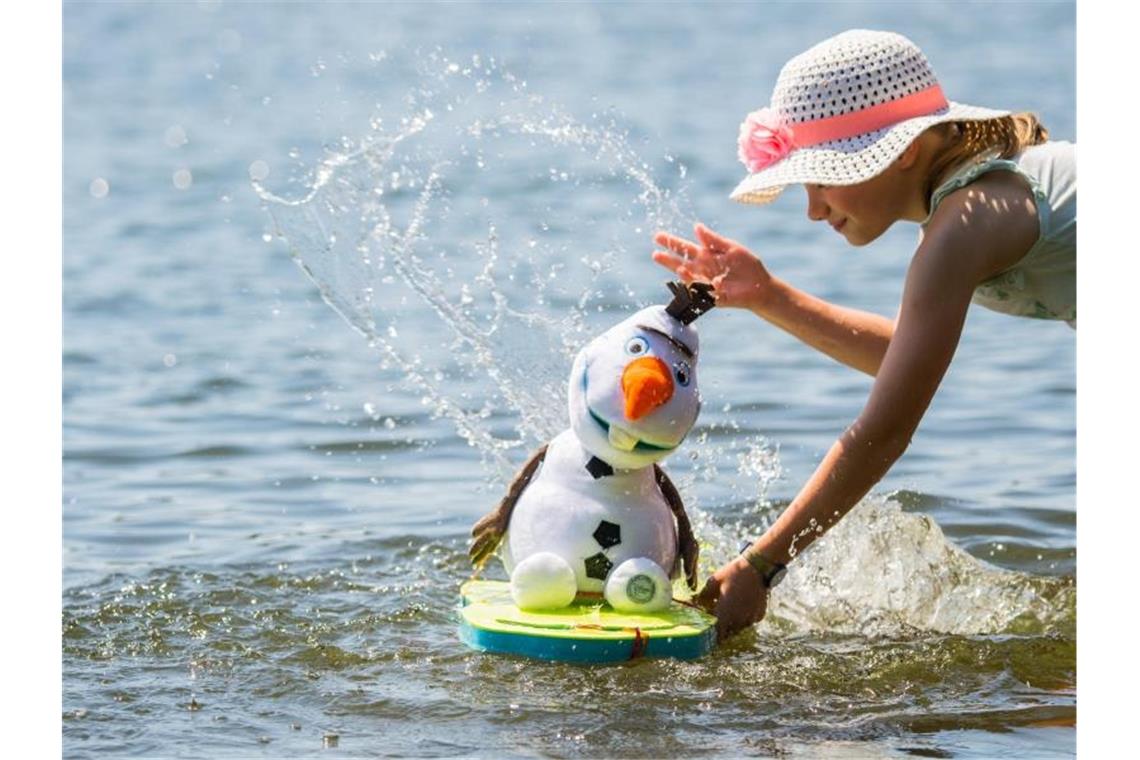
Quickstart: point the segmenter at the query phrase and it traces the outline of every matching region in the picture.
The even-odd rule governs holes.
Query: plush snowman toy
[[[695,590],[698,548],[678,492],[657,463],[676,449],[696,422],[700,407],[696,370],[699,346],[697,333],[691,322],[715,304],[709,285],[668,283],[674,297],[669,306],[654,306],[641,310],[589,343],[575,358],[569,379],[570,427],[533,455],[515,478],[499,506],[474,526],[471,559],[480,568],[502,543],[501,557],[509,574],[512,597],[520,610],[556,609],[570,604],[579,592],[601,592],[615,610],[652,612],[668,607],[673,597],[670,576],[679,574],[683,563],[687,584]]]

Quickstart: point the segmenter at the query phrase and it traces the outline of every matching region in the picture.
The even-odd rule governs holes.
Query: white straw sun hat
[[[831,38],[792,58],[781,70],[768,107],[749,114],[742,126],[738,143],[739,157],[751,173],[731,193],[732,200],[760,204],[770,202],[789,184],[855,185],[881,173],[919,134],[932,125],[949,121],[993,119],[1010,113],[947,101],[925,56],[912,41],[896,33],[852,29]]]

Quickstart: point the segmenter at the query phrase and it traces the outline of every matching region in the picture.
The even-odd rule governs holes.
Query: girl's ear
[[[916,164],[919,153],[919,139],[915,139],[908,145],[895,161],[899,169],[906,170],[911,168]]]

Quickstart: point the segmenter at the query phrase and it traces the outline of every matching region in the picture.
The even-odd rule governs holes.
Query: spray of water
[[[389,128],[385,114],[375,113],[363,138],[343,138],[303,179],[304,191],[292,199],[272,191],[259,180],[253,184],[295,260],[330,305],[421,394],[436,414],[452,420],[459,434],[495,466],[497,479],[508,478],[513,468],[506,451],[517,446],[537,446],[564,426],[565,375],[569,360],[589,335],[589,312],[628,308],[631,291],[616,269],[630,237],[683,216],[675,198],[654,183],[648,166],[638,159],[628,139],[598,116],[581,123],[527,90],[526,84],[489,60],[458,64],[437,53],[423,61],[423,82],[401,105],[408,111]],[[517,438],[492,434],[486,421],[496,411],[515,415]],[[623,208],[607,202],[614,184],[630,190],[633,200]],[[426,343],[447,346],[447,353],[426,357]]]
[[[898,502],[886,496],[870,495],[796,563],[796,571],[774,597],[772,614],[791,629],[892,636],[907,632],[934,632],[948,634],[1036,633],[1041,631],[1072,632],[1075,625],[1075,589],[1060,579],[1031,576],[994,567],[976,559],[947,539],[935,521],[927,515],[905,513]]]
[[[632,289],[634,261],[643,260],[649,231],[688,224],[683,187],[668,189],[615,118],[600,113],[579,120],[537,94],[492,59],[458,63],[437,52],[421,60],[421,83],[399,104],[403,115],[374,114],[363,137],[344,138],[298,179],[303,191],[288,197],[255,180],[254,186],[291,254],[328,304],[442,417],[479,453],[494,483],[505,484],[525,454],[565,428],[565,377],[574,354],[589,337],[660,293]],[[929,518],[905,513],[884,497],[870,497],[802,559],[773,603],[769,625],[796,631],[811,629],[879,634],[911,630],[970,633],[1067,624],[1075,603],[1056,582],[991,568],[953,546]],[[703,573],[713,572],[774,517],[766,489],[782,474],[776,449],[763,436],[742,436],[731,417],[723,424],[698,428],[688,446],[691,469],[678,483],[703,544]],[[727,524],[699,508],[701,484],[731,479],[730,491],[737,522]],[[667,157],[661,167],[678,186],[685,172]]]

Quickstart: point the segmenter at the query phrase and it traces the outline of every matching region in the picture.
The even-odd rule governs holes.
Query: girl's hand
[[[652,257],[654,261],[671,270],[687,283],[694,281],[708,282],[713,285],[718,306],[747,308],[755,311],[762,308],[770,295],[772,278],[760,260],[745,247],[714,232],[700,223],[694,227],[697,243],[663,232],[657,232],[653,241],[667,250],[654,251]]]
[[[743,557],[739,557],[718,570],[706,583],[695,599],[696,603],[718,619],[717,626],[718,641],[722,641],[739,631],[762,620],[766,613],[769,590],[763,583],[759,574]]]

